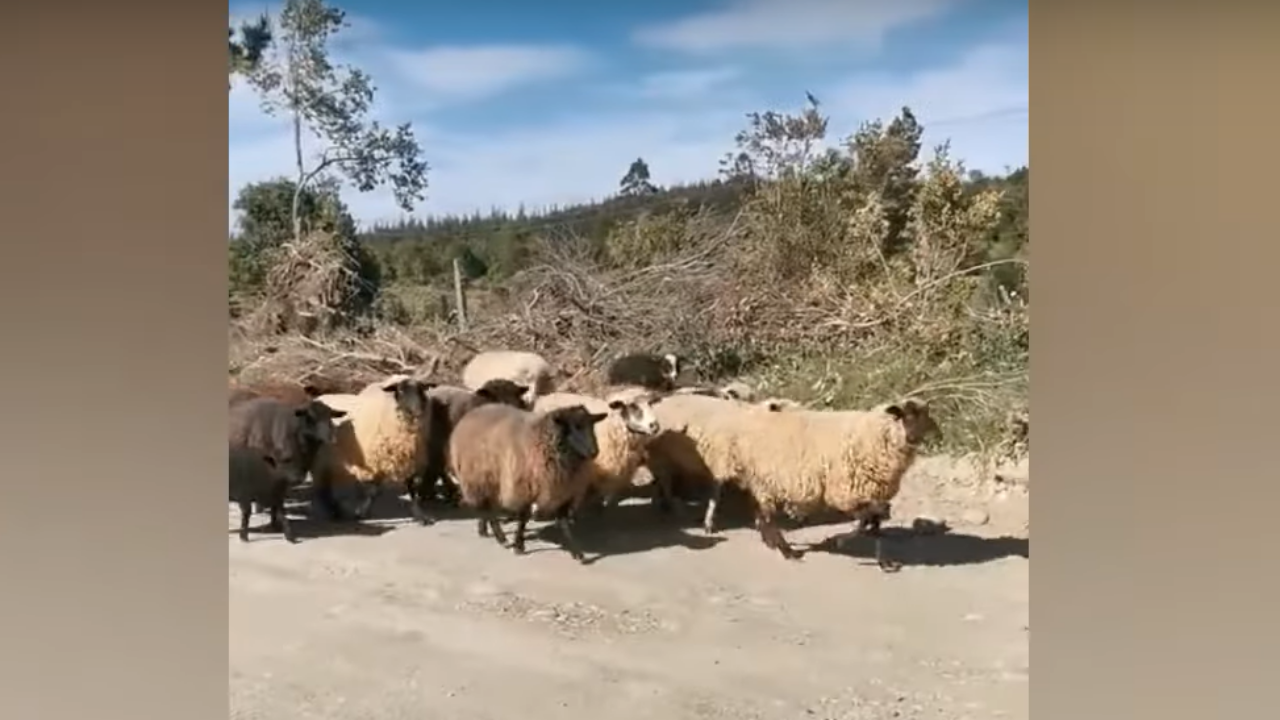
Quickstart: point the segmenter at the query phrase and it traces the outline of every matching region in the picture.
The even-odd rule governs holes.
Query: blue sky
[[[644,157],[658,185],[712,177],[749,110],[798,110],[807,90],[817,95],[830,119],[828,142],[840,142],[865,120],[891,117],[908,104],[926,127],[926,147],[950,139],[953,154],[971,168],[996,172],[1028,162],[1028,9],[1025,0],[661,0],[598,5],[560,0],[530,2],[402,3],[389,0],[337,0],[352,24],[335,39],[335,57],[370,72],[378,89],[374,114],[388,124],[412,122],[430,167],[427,199],[414,210],[417,216],[572,203],[609,196],[633,159]],[[252,92],[237,82],[229,97],[229,203],[244,184],[289,172],[293,162],[290,135],[283,121],[263,115]],[[361,225],[402,217],[387,191],[360,193],[347,188],[343,196]],[[275,3],[231,4],[232,20],[274,10]],[[311,141],[308,154],[323,147]]]

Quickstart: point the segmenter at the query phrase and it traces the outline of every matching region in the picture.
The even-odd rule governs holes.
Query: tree
[[[372,301],[382,282],[381,272],[376,259],[358,240],[356,223],[338,194],[338,184],[332,180],[323,181],[297,192],[292,179],[279,178],[245,185],[238,194],[232,208],[241,212],[238,236],[232,240],[230,255],[232,287],[235,292],[256,290],[261,284],[267,268],[274,258],[273,252],[294,235],[290,214],[296,197],[301,226],[309,230],[321,230],[332,234],[345,253],[352,258],[353,268],[361,284],[357,300],[366,304]]]
[[[621,192],[622,196],[640,196],[656,194],[658,190],[650,181],[650,168],[642,158],[638,158],[630,166],[628,171],[620,181]]]
[[[255,21],[241,23],[239,30],[239,39],[237,39],[237,28],[229,28],[229,88],[231,84],[230,77],[237,74],[248,75],[258,68],[266,51],[271,45],[273,37],[268,16],[264,14]]]
[[[315,183],[299,192],[294,182],[286,177],[247,184],[240,189],[232,208],[240,212],[238,241],[258,252],[277,247],[294,235],[291,212],[296,197],[300,224],[305,229],[327,229],[346,237],[355,237],[357,233],[354,221],[339,196],[337,183],[331,180]]]
[[[427,165],[408,122],[390,130],[368,117],[375,92],[369,76],[357,68],[333,64],[329,56],[328,39],[347,25],[345,12],[320,0],[285,0],[273,55],[265,58],[247,76],[262,98],[264,111],[271,115],[284,114],[292,120],[296,170],[295,191],[290,214],[294,237],[301,234],[300,205],[303,191],[317,181],[339,174],[354,184],[361,193],[389,183],[398,204],[408,213],[425,196]],[[310,164],[304,156],[303,127],[327,145]]]
[[[876,193],[883,205],[888,229],[885,235],[884,250],[888,253],[894,253],[903,249],[909,242],[906,232],[908,217],[918,183],[919,171],[918,160],[923,129],[910,109],[904,106],[900,114],[885,127],[880,121],[865,123],[846,143],[854,164],[852,175],[852,192],[861,199]]]
[[[720,173],[727,181],[777,180],[786,177],[799,177],[811,174],[815,162],[825,167],[830,162],[828,154],[815,152],[826,136],[828,119],[819,112],[819,101],[811,94],[806,92],[806,106],[800,114],[794,115],[773,111],[747,113],[748,127],[736,134],[734,140],[737,149],[726,154],[720,161]]]

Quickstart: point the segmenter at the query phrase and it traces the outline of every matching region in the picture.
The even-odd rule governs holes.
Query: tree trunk
[[[293,129],[297,174],[297,179],[291,205],[291,217],[294,240],[299,241],[301,237],[300,201],[305,177],[305,169],[303,161],[301,126],[301,120],[300,113],[295,109],[293,115]]]

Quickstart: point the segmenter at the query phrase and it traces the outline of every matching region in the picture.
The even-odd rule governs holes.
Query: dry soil
[[[1026,482],[996,483],[940,458],[913,469],[894,507],[893,529],[909,527],[920,514],[948,522],[952,530],[939,534],[914,533],[887,546],[907,565],[898,574],[881,573],[864,538],[846,543],[842,552],[813,551],[791,563],[763,546],[750,527],[731,528],[709,539],[700,530],[657,519],[645,503],[628,503],[580,530],[590,564],[578,565],[559,545],[553,528],[533,534],[523,558],[476,534],[474,521],[457,517],[424,528],[407,519],[391,496],[364,530],[308,521],[303,508],[291,511],[302,542],[289,546],[277,534],[253,533],[245,544],[234,535],[239,511],[231,508],[228,540],[230,609],[230,717],[449,720],[708,718],[728,720],[873,718],[1018,719],[1029,717],[1028,497]],[[792,529],[787,536],[799,546],[849,529],[847,524]]]

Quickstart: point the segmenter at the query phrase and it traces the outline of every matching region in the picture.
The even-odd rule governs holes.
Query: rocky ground
[[[591,563],[579,566],[558,546],[552,527],[534,535],[523,558],[476,534],[473,520],[446,519],[429,528],[415,525],[392,497],[364,529],[308,521],[302,508],[292,511],[302,542],[291,547],[275,534],[255,533],[247,544],[236,537],[238,511],[231,508],[228,540],[230,609],[230,717],[449,720],[688,718],[748,719],[1023,718],[1029,717],[1029,538],[1027,466],[1000,471],[1001,479],[942,457],[919,461],[894,505],[892,554],[906,564],[901,573],[884,574],[873,564],[871,542],[856,538],[839,551],[815,551],[792,563],[764,547],[750,527],[731,527],[716,537],[657,518],[645,503],[628,503],[580,533]],[[794,528],[787,536],[799,546],[848,530],[848,524]]]

